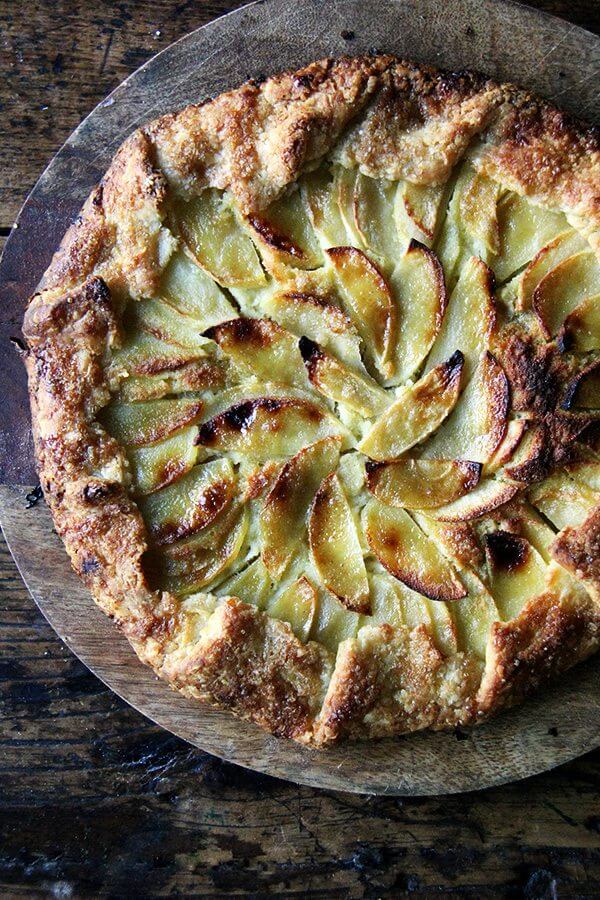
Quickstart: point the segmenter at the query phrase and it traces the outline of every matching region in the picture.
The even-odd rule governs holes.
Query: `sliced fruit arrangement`
[[[516,618],[529,600],[551,589],[558,565],[551,555],[557,530],[580,524],[599,503],[600,451],[588,434],[600,407],[600,266],[584,236],[563,216],[501,187],[479,171],[473,155],[446,184],[430,185],[388,180],[326,161],[264,208],[245,214],[226,192],[208,189],[174,206],[169,219],[175,239],[154,296],[127,302],[121,333],[111,349],[108,371],[111,396],[98,421],[123,446],[127,482],[147,528],[149,578],[188,607],[202,610],[189,624],[199,632],[223,598],[236,597],[286,624],[300,642],[318,641],[331,654],[368,624],[425,630],[444,657],[466,652],[483,662],[492,623]],[[516,315],[525,338],[511,344],[506,322]],[[535,410],[526,404],[532,390],[539,399]]]

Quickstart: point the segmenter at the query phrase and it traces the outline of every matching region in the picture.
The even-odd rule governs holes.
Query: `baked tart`
[[[256,82],[152,122],[129,136],[63,241],[25,315],[26,356],[40,484],[75,569],[145,662],[178,691],[251,720],[271,732],[319,747],[335,741],[478,723],[596,651],[600,638],[600,439],[600,144],[598,132],[511,85],[499,85],[472,73],[444,73],[383,55],[315,62],[302,70]]]

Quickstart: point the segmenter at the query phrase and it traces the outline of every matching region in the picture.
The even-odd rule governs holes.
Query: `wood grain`
[[[194,896],[253,895],[502,897],[591,897],[600,894],[600,753],[596,751],[571,764],[519,784],[458,797],[401,799],[353,797],[293,786],[213,759],[153,726],[89,674],[56,637],[28,597],[4,545],[0,543],[0,740],[0,892],[2,896],[163,895],[176,892]],[[214,13],[234,8],[238,3],[145,2],[51,3],[46,0],[35,5],[0,2],[5,79],[0,89],[0,99],[7,114],[2,120],[0,225],[10,227],[19,204],[43,165],[84,114],[139,63],[125,64],[122,53],[131,48],[141,60]],[[598,32],[600,8],[594,0],[531,3]],[[104,71],[109,84],[98,75],[106,45],[88,38],[104,28],[114,29],[113,46],[124,48],[119,58],[110,47]],[[50,93],[54,99],[45,137],[40,137],[36,112]],[[61,53],[69,69],[67,78],[47,67]],[[156,21],[163,35],[151,41],[146,29]],[[47,69],[36,77],[36,60]]]

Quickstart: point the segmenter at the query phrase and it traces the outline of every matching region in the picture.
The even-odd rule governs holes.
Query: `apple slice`
[[[131,402],[159,399],[170,395],[193,392],[200,392],[224,387],[226,382],[226,371],[223,365],[207,357],[203,357],[185,364],[173,371],[164,371],[154,375],[138,376],[127,378],[118,384],[118,397],[124,401]]]
[[[399,314],[399,324],[395,352],[395,368],[394,383],[402,383],[414,374],[431,348],[440,329],[447,304],[447,298],[443,270],[437,257],[430,249],[412,239],[390,279],[390,285],[398,306]]]
[[[448,522],[459,522],[470,521],[486,514],[511,500],[519,490],[519,485],[490,479],[485,479],[473,491],[448,504],[425,511],[428,516],[435,519]]]
[[[128,330],[121,345],[112,349],[108,372],[109,378],[118,380],[129,375],[138,376],[152,376],[163,372],[176,370],[197,357],[197,352],[196,348],[185,348],[168,343],[146,332],[137,330],[134,321],[132,333]]]
[[[446,603],[431,600],[428,598],[422,597],[423,603],[427,605],[431,620],[430,630],[437,648],[446,656],[451,656],[457,653],[458,649],[458,639],[456,626],[449,607]]]
[[[517,308],[521,311],[530,309],[532,305],[534,292],[544,277],[561,262],[579,252],[588,248],[587,242],[578,232],[572,229],[567,229],[541,248],[535,255],[518,280]]]
[[[173,543],[204,528],[217,518],[232,501],[236,479],[233,468],[228,459],[218,459],[197,466],[173,483],[149,495],[138,499],[138,506],[148,528],[153,544],[157,546]]]
[[[461,571],[461,576],[468,588],[468,595],[457,603],[450,604],[448,608],[453,619],[456,630],[458,648],[468,653],[472,653],[485,661],[489,635],[494,622],[501,620],[500,614],[492,596],[478,577],[473,573],[465,569]]]
[[[162,440],[185,426],[196,422],[200,417],[204,407],[203,402],[195,398],[180,398],[178,399],[163,399],[131,404],[114,402],[101,411],[99,418],[109,433],[118,440],[120,444],[138,446]]]
[[[394,628],[402,628],[406,623],[403,613],[402,604],[394,583],[388,575],[372,575],[370,579],[371,595],[371,617],[369,621],[375,624],[388,624]]]
[[[430,247],[436,235],[443,200],[446,193],[446,185],[420,185],[405,180],[398,187],[395,203],[395,214],[396,222],[399,232],[405,239],[407,243],[413,238]]]
[[[389,269],[393,269],[402,251],[394,215],[394,199],[397,188],[397,183],[385,179],[368,177],[359,172],[355,180],[353,201],[354,213],[354,223],[364,245],[380,257],[383,265]]]
[[[405,459],[390,463],[375,463],[368,460],[366,465],[368,490],[380,501],[388,505],[413,509],[428,509],[441,506],[457,499],[475,488],[479,481],[482,465],[476,462],[433,459]]]
[[[196,356],[202,356],[208,343],[206,338],[202,336],[202,324],[191,317],[178,312],[167,303],[156,299],[144,299],[133,303],[127,314],[128,322],[134,327],[149,334],[162,341],[184,349],[194,350]]]
[[[176,217],[181,235],[197,262],[220,284],[226,287],[259,287],[265,284],[266,280],[256,249],[240,223],[233,208],[219,191],[207,188],[198,197],[187,203],[180,203],[176,209]]]
[[[569,384],[561,405],[564,410],[577,409],[600,409],[600,359],[592,362],[579,371]]]
[[[155,557],[150,563],[159,587],[175,595],[185,595],[200,590],[225,573],[238,557],[244,545],[249,523],[247,508],[233,503],[211,525],[190,537],[165,546],[155,553]]]
[[[332,437],[317,442],[305,448],[285,463],[265,500],[260,519],[261,553],[264,564],[273,577],[279,578],[287,567],[304,537],[307,512],[317,490],[325,477],[335,470],[340,456],[340,440]]]
[[[471,257],[465,264],[461,271],[459,279],[451,295],[440,330],[427,360],[426,369],[430,370],[456,350],[460,349],[465,358],[465,378],[469,379],[484,350],[489,348],[490,339],[496,324],[496,311],[493,295],[493,276],[490,269],[478,257]]]
[[[181,430],[168,439],[146,447],[128,448],[127,453],[131,469],[134,490],[137,495],[149,494],[170,484],[190,471],[195,465],[199,455],[196,441],[198,430],[196,426],[191,426]]]
[[[344,246],[348,244],[350,237],[341,216],[338,200],[338,191],[336,175],[331,173],[327,167],[323,166],[305,176],[301,184],[301,190],[308,208],[312,225],[323,247]]]
[[[475,256],[487,263],[498,250],[499,240],[497,214],[497,202],[499,194],[499,185],[477,172],[470,163],[466,162],[462,166],[456,179],[448,206],[448,210],[436,244],[436,248],[442,262],[447,279],[452,284],[470,256]]]
[[[592,251],[582,251],[564,259],[546,274],[536,287],[533,296],[532,305],[545,337],[549,340],[556,335],[567,318],[586,298],[596,298],[600,291],[600,264]]]
[[[362,617],[358,614],[347,609],[330,593],[321,590],[319,594],[318,605],[312,627],[310,637],[324,646],[330,651],[335,654],[340,643],[355,637],[361,624]]]
[[[303,196],[299,190],[295,189],[289,194],[277,200],[262,213],[253,215],[248,218],[248,224],[253,238],[258,245],[269,267],[276,273],[281,265],[307,269],[315,268],[322,264],[323,257],[310,221],[308,209]]]
[[[574,527],[580,526],[598,503],[598,493],[581,482],[576,482],[563,472],[558,472],[545,479],[541,484],[535,485],[529,490],[529,497],[534,506],[559,530],[569,526]]]
[[[358,248],[364,248],[365,244],[356,222],[355,193],[356,183],[360,173],[357,168],[348,169],[340,165],[335,172],[335,187],[337,194],[338,207],[342,221],[350,238],[350,244]]]
[[[517,616],[527,601],[546,590],[545,577],[546,567],[543,560],[527,540],[521,536],[499,529],[487,533],[484,538],[489,584],[490,589],[500,613],[502,620],[507,621]]]
[[[273,600],[267,605],[266,612],[270,617],[287,622],[298,639],[305,643],[307,642],[314,619],[318,600],[317,592],[306,576],[302,576],[286,588]]]
[[[264,311],[299,337],[306,336],[337,357],[356,369],[363,369],[360,351],[360,337],[350,318],[338,307],[316,295],[302,292],[280,292],[264,299]]]
[[[530,484],[543,478],[551,461],[548,430],[542,422],[528,421],[524,436],[517,449],[511,462],[504,470],[504,475],[512,480],[526,484]]]
[[[449,414],[455,405],[459,396],[463,359],[462,353],[458,350],[449,360],[435,368],[413,385],[403,387],[399,390],[396,400],[375,423],[360,444],[358,449],[373,459],[383,461],[395,459],[431,434]]]
[[[467,458],[475,462],[486,463],[491,459],[506,434],[510,396],[509,382],[502,367],[489,351],[484,351],[476,371],[463,393],[452,414],[423,449],[423,456],[428,458],[459,459]]]
[[[237,403],[200,425],[199,439],[200,444],[214,451],[242,454],[257,462],[265,462],[270,459],[287,457],[297,453],[304,447],[328,436],[339,436],[350,440],[349,433],[335,417],[308,400],[295,397],[261,396]]]
[[[491,458],[486,465],[486,471],[489,473],[495,473],[512,459],[514,455],[519,449],[528,427],[528,420],[524,418],[513,419],[508,421],[505,436]]]
[[[265,319],[238,317],[209,330],[206,335],[216,342],[224,353],[233,360],[238,367],[256,376],[264,381],[295,384],[301,387],[307,387],[307,376],[298,345],[297,337],[273,321]]]
[[[525,198],[509,190],[498,203],[498,224],[499,238],[498,255],[492,264],[498,281],[504,281],[536,257],[542,247],[567,229],[567,222],[563,213],[553,211],[545,207],[535,205]]]
[[[192,317],[199,322],[199,330],[203,331],[210,327],[231,319],[238,314],[223,292],[208,274],[192,261],[184,251],[179,251],[172,256],[161,278],[159,295],[179,312]]]
[[[306,337],[302,337],[299,344],[310,381],[317,390],[325,396],[352,409],[363,416],[370,418],[382,412],[389,404],[389,398],[386,392],[373,380],[367,375],[359,375],[334,357],[322,350],[317,344]]]
[[[348,312],[365,343],[365,352],[372,353],[372,362],[385,378],[389,378],[395,373],[392,359],[396,334],[396,309],[390,289],[381,273],[363,252],[353,247],[337,247],[329,249],[327,253],[337,277]]]
[[[413,590],[435,600],[454,601],[464,597],[467,592],[450,563],[422,531],[405,510],[384,505],[371,499],[363,509],[363,524],[368,544],[372,552],[385,569]]]
[[[566,317],[558,339],[560,345],[572,351],[584,353],[600,349],[600,293],[595,296],[586,298]]]
[[[274,589],[275,585],[261,558],[258,558],[238,572],[220,584],[216,592],[219,597],[236,597],[243,602],[251,604],[261,610],[265,608]]]
[[[309,540],[314,563],[324,584],[339,600],[346,609],[363,613],[370,612],[369,586],[360,543],[352,513],[337,476],[333,473],[324,478],[312,502],[309,515]]]

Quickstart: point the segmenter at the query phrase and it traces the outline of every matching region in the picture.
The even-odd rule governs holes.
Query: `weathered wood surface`
[[[27,596],[3,545],[0,549],[0,639],[3,649],[0,673],[0,893],[4,896],[158,895],[174,892],[197,896],[289,894],[335,896],[434,896],[594,897],[600,893],[600,804],[598,794],[599,752],[523,783],[460,797],[405,799],[353,797],[291,786],[214,760],[153,726],[119,700],[66,651]],[[0,222],[7,229],[19,202],[44,162],[86,111],[157,46],[148,37],[160,29],[163,44],[203,22],[204,17],[238,5],[223,3],[37,3],[35,14],[30,4],[1,3],[3,22],[1,42],[11,80],[3,82],[2,163]],[[598,32],[600,9],[594,1],[573,2],[536,3]],[[38,133],[37,102],[61,79],[54,92],[52,123],[43,141]],[[110,49],[100,76],[105,46],[92,38],[104,28],[114,29],[112,45],[138,54],[129,66]],[[66,79],[46,66],[60,54],[70,73]],[[31,113],[30,125],[16,122]],[[34,78],[36,64],[47,69]],[[20,48],[14,40],[30,35]]]

